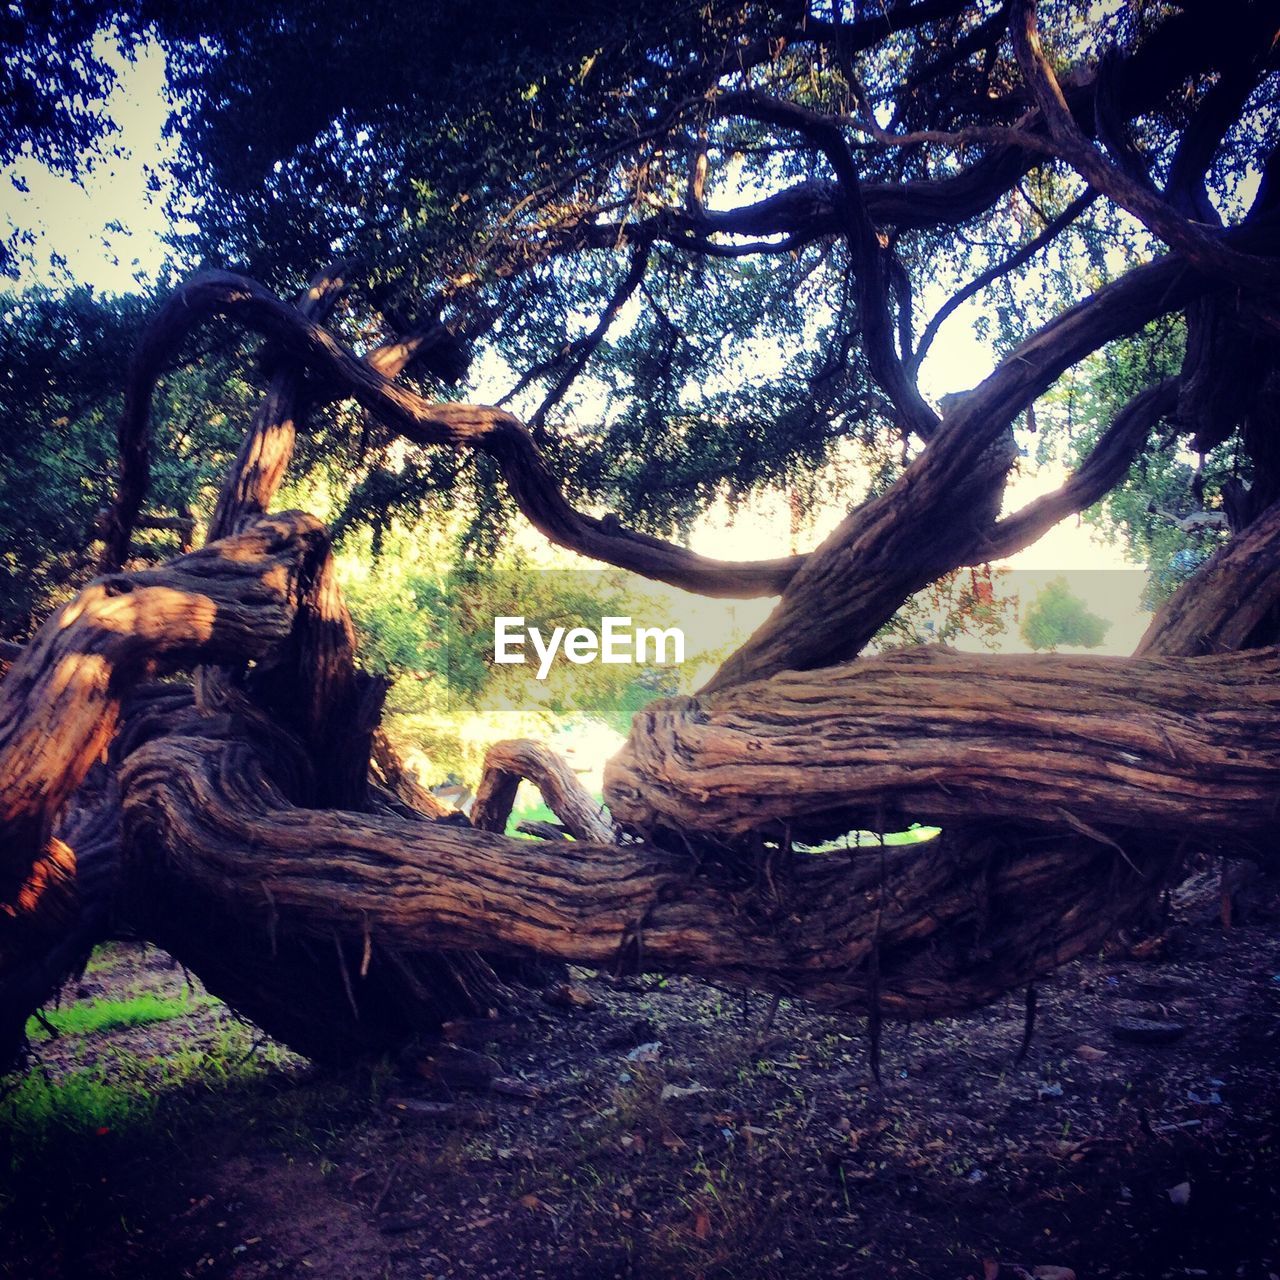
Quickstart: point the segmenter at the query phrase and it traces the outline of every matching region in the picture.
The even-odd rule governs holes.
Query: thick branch
[[[1229,653],[1245,646],[1257,629],[1280,603],[1280,503],[1276,503],[1224,546],[1166,602],[1152,622],[1135,652],[1140,655]]]
[[[991,561],[1011,555],[1034,542],[1065,517],[1085,509],[1102,499],[1120,482],[1143,449],[1156,423],[1177,408],[1179,380],[1170,379],[1135,396],[1122,408],[1081,465],[1059,489],[1034,500],[1025,507],[996,523],[981,551]]]
[[[1205,180],[1222,139],[1238,117],[1255,85],[1262,68],[1259,61],[1251,65],[1247,62],[1225,68],[1218,80],[1208,88],[1179,141],[1169,168],[1164,190],[1165,198],[1186,217],[1211,225],[1220,224],[1221,218],[1208,196]]]
[[[286,365],[273,374],[266,394],[256,413],[222,487],[210,527],[209,542],[229,535],[269,510],[293,454],[297,431],[296,418],[302,410],[301,399],[304,370]],[[339,263],[317,274],[294,304],[301,315],[322,324],[346,290],[346,263]]]
[[[811,669],[852,657],[865,646],[908,596],[955,567],[989,558],[984,550],[1000,506],[1001,488],[1012,454],[998,443],[1015,417],[1074,362],[1111,339],[1133,331],[1165,311],[1178,308],[1209,287],[1172,257],[1136,269],[1064,312],[1015,349],[994,372],[949,412],[940,431],[889,491],[854,510],[817,550],[808,555],[770,616],[707,684],[708,691],[783,671]]]
[[[371,770],[378,781],[402,804],[419,814],[432,819],[443,817],[453,811],[444,805],[407,770],[397,751],[382,729],[376,729],[372,736],[371,751]]]
[[[1026,843],[1003,858],[991,844],[951,851],[944,841],[856,856],[797,857],[773,898],[752,893],[751,884],[696,875],[688,859],[646,846],[524,841],[448,825],[290,808],[245,746],[176,738],[151,744],[132,756],[125,770],[127,843],[137,876],[174,875],[191,891],[231,904],[240,922],[305,939],[368,934],[378,949],[466,948],[546,955],[593,966],[688,972],[850,1009],[877,1007],[888,1016],[921,1017],[975,1007],[1099,943],[1160,884],[1158,861],[1134,872],[1111,848],[1072,849],[1064,859],[1052,840]]]
[[[612,825],[564,759],[542,743],[527,739],[512,739],[493,743],[486,753],[482,776],[471,811],[471,820],[476,829],[504,833],[521,782],[526,779],[537,787],[547,805],[576,840],[610,843],[613,838]]]
[[[642,712],[626,746],[606,767],[605,799],[616,819],[644,831],[662,827],[726,836],[763,829],[838,832],[853,827],[997,817],[1052,826],[1155,832],[1216,842],[1259,836],[1273,827],[1280,764],[1280,649],[1194,659],[1129,659],[969,656],[931,647],[888,655],[810,674],[788,673],[716,694],[663,700]]]
[[[859,323],[863,348],[872,374],[900,415],[903,429],[929,440],[938,427],[939,419],[922,397],[911,374],[895,348],[885,256],[876,228],[868,213],[858,172],[841,129],[830,119],[789,102],[754,93],[722,95],[717,104],[722,111],[799,130],[824,153],[836,175],[836,205],[840,226],[848,245],[857,287]]]

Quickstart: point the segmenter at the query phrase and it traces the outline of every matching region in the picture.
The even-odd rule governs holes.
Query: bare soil
[[[0,1132],[0,1274],[31,1280],[172,1277],[729,1277],[921,1276],[955,1278],[1076,1277],[1273,1277],[1280,1273],[1280,945],[1280,885],[1261,882],[1246,918],[1225,930],[1217,914],[1216,878],[1207,872],[1180,894],[1164,936],[1072,965],[1041,986],[1036,1033],[1024,1061],[1014,1062],[1025,1020],[1022,995],[966,1018],[884,1029],[881,1086],[870,1077],[864,1023],[781,1002],[770,1022],[770,1002],[687,981],[621,980],[575,972],[573,985],[592,1005],[564,1009],[533,998],[520,1016],[458,1029],[457,1042],[496,1061],[505,1092],[441,1083],[417,1055],[357,1072],[323,1072],[260,1040],[210,1001],[169,1022],[42,1043],[31,1069],[59,1083],[118,1065],[153,1108],[144,1118],[33,1142],[25,1131]],[[186,977],[161,954],[116,945],[82,981],[80,996],[183,991]],[[1186,1030],[1169,1044],[1127,1044],[1114,1033],[1120,1018],[1177,1022]],[[414,1114],[419,1102],[445,1103],[442,1116]]]

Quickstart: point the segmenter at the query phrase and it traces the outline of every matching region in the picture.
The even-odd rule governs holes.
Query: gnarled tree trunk
[[[272,336],[284,362],[225,489],[214,543],[152,571],[106,573],[14,657],[0,693],[0,1053],[20,1042],[21,1022],[95,940],[121,928],[167,947],[231,1004],[301,1051],[324,1060],[392,1049],[454,1017],[504,1002],[528,958],[690,973],[878,1015],[918,1017],[974,1007],[1083,952],[1141,913],[1178,872],[1187,846],[1251,852],[1270,837],[1280,765],[1280,651],[1230,652],[1273,637],[1262,630],[1279,593],[1275,509],[1255,520],[1166,609],[1135,659],[977,658],[930,650],[852,661],[909,592],[994,547],[1006,553],[1110,486],[1179,390],[1173,380],[1137,396],[1061,493],[999,521],[1010,418],[1075,357],[1210,287],[1167,261],[1135,272],[1055,322],[943,419],[897,485],[857,510],[809,557],[729,566],[583,516],[566,502],[524,428],[508,414],[480,406],[434,405],[393,382],[397,357],[358,359],[318,323],[322,307],[291,307],[238,277],[207,276],[181,293],[141,352],[121,434],[125,471],[143,465],[150,384],[164,354],[202,313],[236,314]],[[304,514],[266,515],[310,389],[303,370],[353,395],[371,412],[416,441],[482,449],[496,457],[520,506],[553,540],[709,594],[783,593],[774,616],[696,697],[663,700],[642,712],[607,775],[608,818],[545,747],[516,741],[492,748],[471,824],[443,813],[404,777],[377,726],[382,686],[358,671],[354,633],[337,589],[324,529]],[[535,781],[572,838],[532,843],[502,835],[520,778]],[[910,820],[941,822],[943,834],[913,846],[806,847],[857,826],[883,832]],[[145,481],[123,482],[106,554],[123,566]],[[196,690],[153,677],[197,667]]]

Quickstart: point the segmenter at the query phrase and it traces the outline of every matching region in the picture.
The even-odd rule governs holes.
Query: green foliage
[[[39,1070],[25,1075],[0,1102],[0,1120],[11,1137],[11,1161],[25,1158],[47,1146],[77,1142],[144,1125],[154,1116],[155,1100],[149,1091],[137,1089],[136,1082],[121,1076],[118,1062],[100,1067],[73,1072],[54,1082]]]
[[[1017,600],[1002,591],[1002,579],[1008,570],[994,570],[988,565],[953,570],[906,601],[877,635],[876,642],[880,649],[925,644],[949,644],[963,636],[978,639],[986,648],[997,648],[1006,632],[1008,620]]]
[[[123,372],[152,299],[145,297],[106,298],[86,288],[62,294],[39,290],[0,295],[0,636],[26,636],[52,607],[69,597],[91,576],[97,558],[97,523],[113,497],[116,472],[115,432],[123,390]],[[252,388],[232,374],[225,349],[203,349],[198,367],[185,354],[160,388],[153,415],[155,439],[153,477],[146,511],[163,516],[211,509],[217,486],[248,420]],[[173,532],[140,531],[135,546],[141,559],[164,559],[178,550]]]
[[[1072,591],[1065,577],[1057,577],[1045,585],[1025,611],[1020,626],[1020,634],[1032,650],[1055,650],[1062,646],[1096,648],[1104,642],[1111,623],[1090,611],[1084,601]]]
[[[92,999],[46,1010],[28,1021],[27,1037],[35,1042],[52,1036],[85,1036],[127,1027],[141,1026],[169,1020],[186,1014],[199,1002],[186,998],[166,997],[147,992],[125,999]]]
[[[513,553],[485,566],[465,556],[461,521],[444,530],[429,517],[409,526],[397,524],[383,530],[378,556],[372,555],[370,531],[350,535],[340,551],[339,568],[345,595],[357,627],[363,666],[394,680],[387,701],[386,729],[397,744],[428,758],[434,781],[452,775],[476,777],[485,745],[494,737],[546,732],[567,721],[592,718],[624,732],[636,710],[665,692],[675,692],[672,672],[602,664],[555,668],[545,682],[534,682],[529,667],[502,667],[492,663],[494,617],[519,615],[548,635],[554,627],[596,626],[604,615],[644,617],[652,604],[618,572],[540,567]]]
[[[1222,544],[1226,530],[1208,524],[1184,528],[1178,522],[1198,511],[1221,509],[1223,484],[1232,477],[1249,480],[1252,469],[1236,437],[1200,457],[1180,447],[1176,432],[1161,424],[1122,481],[1084,516],[1102,535],[1149,569],[1143,604],[1154,610]],[[1037,448],[1041,461],[1059,455],[1072,467],[1081,463],[1130,397],[1180,370],[1186,325],[1180,316],[1160,321],[1132,338],[1121,340],[1082,363],[1046,400],[1039,418],[1041,428]]]

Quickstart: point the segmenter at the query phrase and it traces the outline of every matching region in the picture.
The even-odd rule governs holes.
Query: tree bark
[[[907,822],[948,823],[976,815],[1085,830],[1143,831],[1218,843],[1249,841],[1273,825],[1280,768],[1280,649],[1189,660],[966,655],[939,648],[920,648],[810,673],[787,673],[717,693],[661,700],[640,713],[628,743],[606,768],[605,798],[615,818],[640,831],[670,829],[733,838],[760,831],[832,835],[859,825],[882,831]]]
[[[568,833],[578,840],[610,843],[613,839],[613,826],[594,799],[586,790],[563,758],[542,743],[526,739],[511,739],[492,744],[486,753],[482,776],[471,811],[472,825],[481,830],[503,833],[510,816],[521,781],[527,779],[537,787],[547,805],[563,823]]]
[[[377,957],[381,949],[460,948],[549,956],[598,967],[693,973],[727,983],[789,993],[835,1008],[866,1010],[876,1004],[889,1016],[924,1017],[974,1007],[1096,945],[1158,890],[1170,862],[1163,852],[1123,856],[1106,845],[1075,846],[1050,833],[1008,841],[998,829],[989,842],[952,850],[944,838],[917,846],[849,851],[779,860],[771,889],[732,868],[699,868],[691,854],[666,852],[655,845],[522,841],[448,824],[407,822],[396,817],[296,809],[287,803],[248,744],[173,738],[153,742],[131,756],[124,769],[126,844],[133,882],[145,887],[166,874],[184,884],[187,901],[222,900],[239,928],[330,943],[335,933],[354,944],[366,928]],[[181,954],[182,914],[177,915],[173,942]]]
[[[578,841],[539,844],[410,817],[307,808],[305,752],[266,716],[204,716],[175,688],[176,715],[153,704],[120,735],[125,918],[200,973],[214,991],[305,1053],[334,1060],[398,1045],[463,1009],[484,1010],[503,995],[480,952],[692,973],[850,1008],[914,1018],[974,1006],[1097,944],[1119,923],[1137,916],[1176,869],[1182,839],[1238,846],[1269,830],[1279,759],[1276,650],[1190,659],[971,658],[925,650],[814,673],[797,673],[650,708],[608,776],[615,816],[653,830],[649,841],[604,845],[583,825]],[[44,717],[49,792],[62,795],[118,710],[129,678],[187,660],[285,653],[318,573],[302,571],[325,546],[315,522],[293,516],[262,519],[244,533],[155,572],[94,584],[24,652],[0,694],[15,709],[7,751],[31,738],[23,717]],[[961,822],[1002,814],[1021,822],[975,835],[962,827],[918,846],[801,853],[792,839],[857,823],[883,829],[892,814]],[[68,882],[67,843],[41,845],[53,862],[36,872],[50,921],[59,877]],[[492,759],[491,794],[544,765],[513,749]],[[12,785],[5,795],[10,835],[37,806]],[[85,654],[105,661],[96,681],[73,679]],[[13,963],[0,979],[6,1000],[20,989]],[[40,689],[57,689],[64,672],[56,720]],[[660,828],[682,832],[672,848]]]
[[[1280,550],[1280,502],[1276,503],[1224,546],[1166,602],[1145,633],[1136,651],[1138,655],[1202,654],[1230,652],[1248,646],[1280,605],[1280,570],[1276,569]],[[1276,635],[1263,635],[1263,643],[1274,643]]]
[[[204,659],[245,661],[264,658],[289,638],[307,583],[327,553],[328,539],[318,521],[297,512],[264,519],[238,536],[177,559],[159,569],[102,577],[50,618],[13,664],[0,689],[0,868],[0,898],[10,898],[15,879],[24,878],[41,852],[56,814],[106,748],[115,729],[123,697],[135,683]]]

